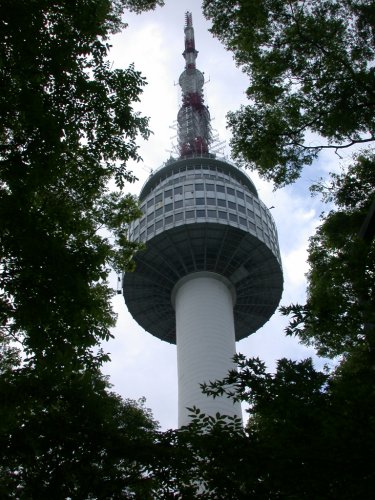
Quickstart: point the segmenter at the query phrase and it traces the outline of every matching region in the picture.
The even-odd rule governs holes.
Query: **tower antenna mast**
[[[196,68],[196,61],[198,54],[195,45],[194,31],[191,12],[185,13],[185,25],[184,29],[185,37],[185,48],[183,54],[185,61],[185,68],[179,79],[179,83],[182,93],[182,104],[177,116],[178,128],[178,146],[180,157],[188,157],[194,155],[209,154],[209,146],[212,140],[209,109],[205,106],[203,93],[204,77],[203,73]]]

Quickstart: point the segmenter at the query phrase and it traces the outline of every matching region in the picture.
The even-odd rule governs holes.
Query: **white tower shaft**
[[[233,307],[233,296],[226,279],[213,273],[199,272],[188,275],[178,282],[173,293],[176,315],[176,325],[178,369],[178,415],[179,427],[190,423],[189,412],[186,408],[195,406],[207,415],[214,415],[218,412],[224,415],[241,417],[241,408],[239,403],[234,404],[232,400],[226,397],[212,398],[201,393],[200,383],[223,379],[231,369],[236,369],[232,359],[235,352],[235,337]]]

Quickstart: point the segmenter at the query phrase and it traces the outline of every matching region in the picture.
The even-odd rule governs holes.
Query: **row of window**
[[[155,222],[148,226],[147,231],[148,234],[152,233],[157,230],[163,228],[163,222],[165,227],[175,222],[183,221],[185,215],[185,220],[189,220],[209,217],[210,218],[218,218],[222,220],[229,220],[233,222],[239,223],[244,226],[248,228],[248,223],[250,229],[255,232],[256,230],[256,226],[253,222],[248,221],[243,217],[234,214],[219,210],[203,209],[196,210],[189,210],[171,215],[164,218]],[[138,232],[136,227],[135,233],[139,233]],[[145,234],[145,232],[141,232],[141,235]],[[259,227],[257,231],[261,230]]]
[[[204,198],[196,198],[196,200],[191,199],[189,200],[184,200],[185,204],[182,200],[178,200],[173,203],[165,205],[164,207],[161,207],[152,212],[147,215],[147,221],[152,221],[156,216],[156,218],[164,214],[167,214],[175,209],[179,209],[183,207],[183,206],[188,207],[204,205],[209,206],[216,206],[224,208],[228,208],[235,211],[245,214],[261,223],[261,217],[257,215],[251,210],[246,208],[242,205],[237,205],[233,202],[222,199],[217,200],[214,198],[205,200]],[[146,220],[145,216],[141,221],[141,227],[143,226]]]
[[[184,186],[177,186],[172,189],[165,190],[164,193],[160,193],[150,199],[145,203],[141,207],[142,212],[145,213],[147,208],[164,201],[164,203],[170,202],[172,197],[185,194],[185,197],[191,197],[195,192],[197,196],[201,196],[197,193],[206,191],[208,198],[211,191],[214,195],[215,191],[219,193],[226,193],[233,196],[237,195],[237,198],[244,200],[251,204],[254,202],[255,206],[260,210],[260,206],[258,201],[249,196],[244,194],[243,191],[237,190],[228,186],[224,186],[219,184],[215,185],[210,183],[202,184],[204,183],[195,183],[195,185],[191,184],[188,184]]]
[[[143,229],[145,224],[134,228],[134,237],[137,237],[140,229],[140,241],[145,241],[146,237],[153,235],[155,231],[171,225],[171,224],[181,222],[185,220],[190,221],[202,218],[206,220],[206,217],[229,221],[239,224],[245,228],[248,228],[252,233],[256,234],[266,241],[270,245],[275,246],[271,241],[268,235],[261,227],[241,216],[220,210],[204,209],[199,209],[195,210],[188,210],[184,212],[180,212],[166,217],[148,225],[147,230]]]
[[[166,228],[175,222],[183,221],[183,212],[158,221],[151,225],[140,233],[139,238],[139,242],[145,242],[147,237],[152,237],[156,231],[163,229],[163,223],[165,228]],[[250,231],[266,242],[270,248],[272,248],[275,253],[279,252],[273,240],[259,227],[240,216],[238,218],[233,214],[228,214],[230,221],[237,223],[245,227],[249,227]],[[186,220],[199,220],[201,218],[205,219],[206,215],[204,210],[197,210],[195,211],[189,211],[185,213]],[[218,215],[208,212],[213,212],[208,210],[207,213],[207,217],[223,219],[228,220],[227,215],[225,212],[218,211]]]
[[[200,198],[198,197],[194,199],[176,200],[172,203],[168,203],[147,214],[147,217],[142,218],[140,222],[140,228],[142,229],[145,225],[151,223],[154,219],[163,215],[168,216],[168,214],[174,210],[180,209],[183,207],[189,208],[195,206],[197,207],[202,206],[206,206],[211,213],[217,212],[209,207],[217,207],[220,209],[229,209],[235,211],[240,214],[246,215],[255,221],[260,226],[262,226],[262,220],[260,216],[256,214],[250,209],[241,204],[237,204],[229,200],[218,198],[218,199],[209,197],[205,198]],[[263,223],[271,233],[275,232],[271,220],[268,220],[269,224],[269,228],[264,219]],[[231,214],[230,212],[229,217],[237,217],[236,214]],[[226,214],[227,213],[226,212],[219,211]]]
[[[226,171],[220,168],[211,168],[207,166],[203,166],[201,167],[197,166],[184,167],[176,171],[169,172],[164,176],[160,179],[158,185],[162,184],[166,185],[170,185],[194,179],[203,179],[219,180],[219,181],[235,183],[242,186],[246,189],[250,188],[240,180],[235,176],[231,175],[231,171]],[[208,171],[214,173],[205,173],[204,170]],[[186,170],[193,172],[191,173],[187,173],[186,175]],[[252,188],[249,190],[254,192]],[[224,174],[219,176],[219,173]],[[156,185],[152,187],[155,189]]]

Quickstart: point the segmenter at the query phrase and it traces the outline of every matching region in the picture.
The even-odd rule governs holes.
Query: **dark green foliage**
[[[2,86],[0,97],[0,154],[1,182],[0,205],[1,285],[5,327],[13,338],[20,334],[24,348],[40,362],[47,354],[68,362],[72,355],[82,357],[100,340],[108,338],[114,318],[109,306],[111,291],[106,282],[110,265],[126,270],[136,247],[126,240],[126,224],[139,214],[135,200],[120,193],[107,193],[108,181],[114,177],[120,190],[135,177],[126,170],[126,161],[139,159],[135,142],[137,135],[148,136],[147,120],[133,111],[132,103],[138,100],[145,80],[131,67],[126,70],[111,70],[109,62],[105,58],[108,48],[106,40],[119,19],[114,16],[111,2],[100,0],[94,2],[40,1],[2,2],[0,55]],[[103,236],[105,228],[114,233],[115,243]]]
[[[247,93],[250,104],[228,114],[229,125],[233,132],[232,147],[236,158],[279,186],[292,182],[299,176],[303,166],[312,162],[323,148],[346,148],[354,144],[372,141],[375,121],[374,51],[375,47],[375,8],[372,0],[313,0],[299,1],[277,0],[204,0],[203,5],[205,16],[212,21],[212,31],[233,54],[236,61],[249,76],[250,82]]]
[[[142,404],[134,401],[123,401],[120,397],[107,392],[105,379],[90,372],[71,374],[29,369],[13,371],[0,380],[0,394],[3,405],[0,416],[0,497],[5,498],[134,498],[134,492],[147,492],[151,489],[146,475],[147,467],[147,454],[153,443],[156,424]]]
[[[206,479],[209,491],[216,493],[205,498],[231,498],[235,499],[252,498],[291,498],[354,499],[370,498],[375,482],[374,464],[375,434],[373,411],[375,404],[374,375],[369,354],[360,349],[350,356],[333,373],[316,371],[310,359],[298,362],[285,359],[279,360],[275,374],[270,374],[259,358],[247,359],[241,355],[237,356],[239,371],[234,371],[224,380],[205,387],[205,392],[211,395],[233,392],[225,387],[235,384],[236,397],[250,404],[250,417],[245,434],[238,433],[234,436],[223,431],[218,442],[210,434],[202,440],[210,443],[207,452],[213,461],[202,460],[202,473]],[[220,484],[225,494],[214,488]]]
[[[122,192],[125,184],[135,179],[126,167],[129,160],[140,160],[135,142],[138,136],[148,137],[148,120],[133,110],[133,103],[138,100],[146,81],[132,66],[124,70],[112,70],[107,58],[109,35],[124,26],[120,17],[125,6],[137,12],[160,5],[161,1],[123,0],[2,0],[0,26],[0,253],[0,323],[1,327],[0,398],[2,403],[0,421],[0,497],[5,498],[131,498],[136,494],[145,499],[149,493],[147,451],[154,438],[155,422],[141,404],[121,399],[110,391],[98,368],[108,357],[99,347],[101,341],[108,339],[115,319],[110,303],[113,292],[107,281],[110,270],[130,270],[137,246],[127,240],[127,224],[140,214],[135,198]],[[24,349],[22,363],[15,345]],[[116,191],[109,191],[110,180]]]
[[[322,193],[327,201],[334,202],[337,208],[322,216],[322,223],[310,241],[309,253],[308,294],[307,304],[303,306],[293,305],[281,309],[286,314],[291,314],[293,319],[287,331],[291,335],[296,335],[305,343],[315,345],[321,355],[336,356],[348,352],[359,345],[365,345],[375,353],[374,325],[375,297],[374,292],[375,246],[374,241],[364,241],[360,235],[360,231],[375,196],[375,160],[372,154],[359,155],[355,162],[342,174],[333,174],[329,186],[321,184],[313,187],[314,191]]]
[[[118,5],[121,9],[126,8],[130,10],[139,14],[144,11],[147,10],[155,9],[156,6],[164,6],[164,0],[116,0],[112,2],[114,6]]]

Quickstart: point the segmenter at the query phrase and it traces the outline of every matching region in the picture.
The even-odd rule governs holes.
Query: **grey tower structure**
[[[196,67],[197,52],[195,46],[191,14],[187,12],[185,27],[185,68],[179,80],[182,91],[182,104],[178,114],[178,139],[179,157],[170,159],[150,176],[140,192],[139,199],[143,216],[129,226],[130,240],[143,242],[146,247],[135,256],[136,271],[124,274],[123,289],[126,304],[134,319],[148,332],[163,340],[177,345],[179,408],[179,426],[189,423],[187,407],[197,406],[207,414],[241,415],[241,408],[226,398],[209,398],[201,394],[200,383],[223,378],[233,366],[232,357],[235,352],[235,342],[258,330],[273,314],[281,297],[283,282],[276,227],[270,212],[259,198],[254,184],[244,172],[234,165],[210,153],[211,136],[210,115],[203,99],[204,76]]]

